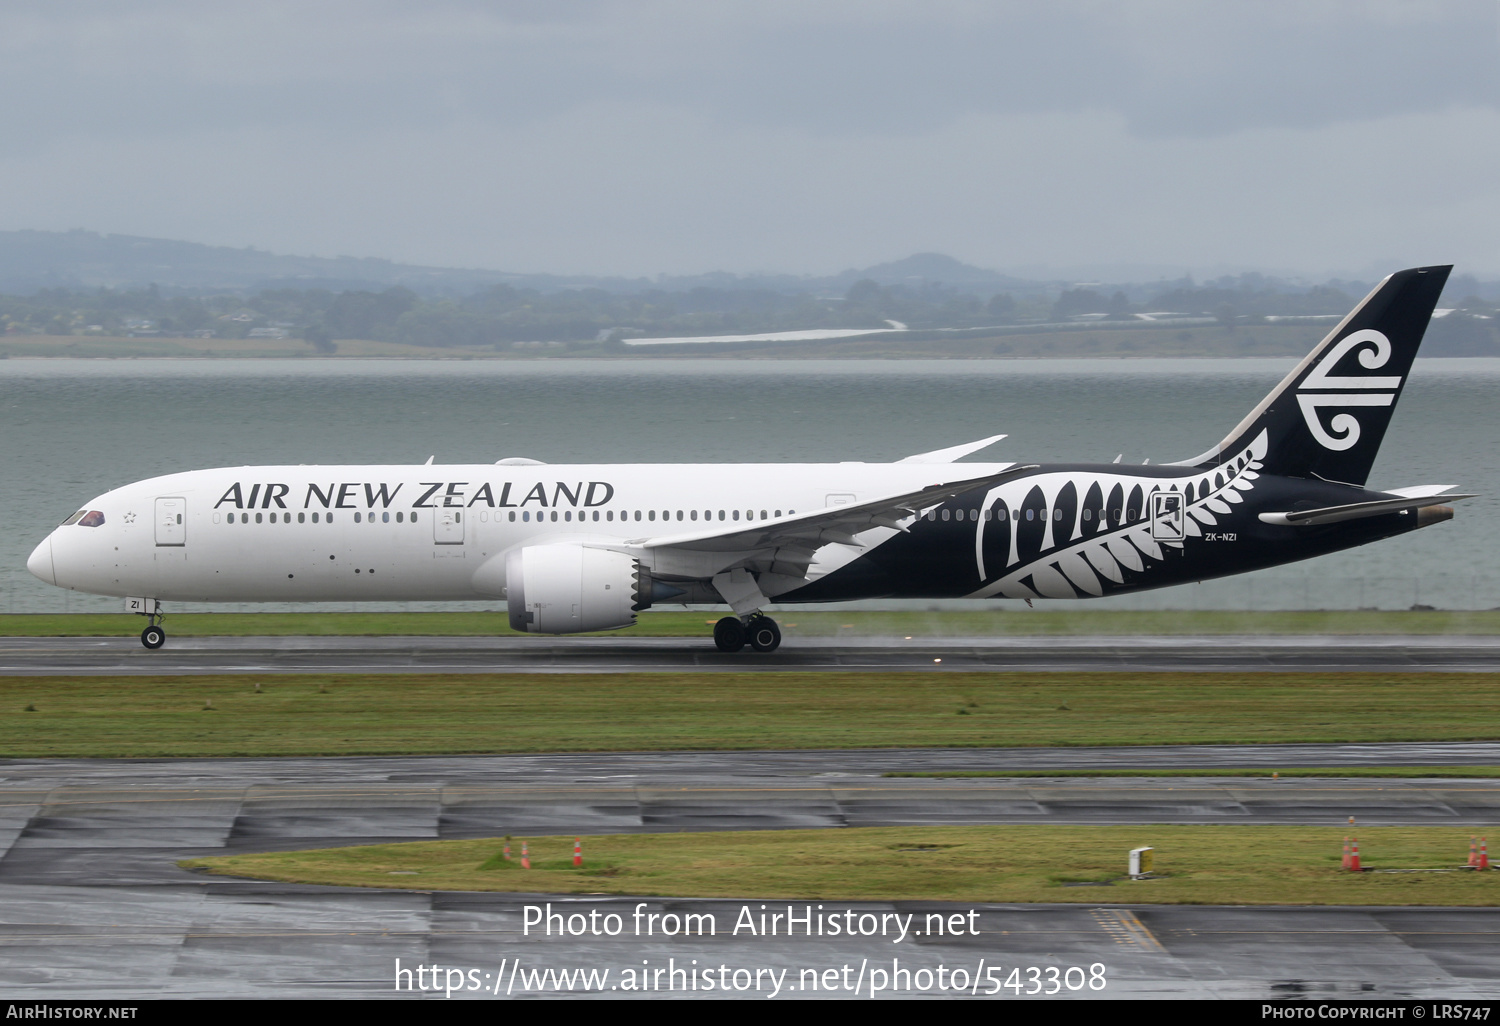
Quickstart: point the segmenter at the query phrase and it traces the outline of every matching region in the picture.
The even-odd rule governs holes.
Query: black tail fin
[[[1210,467],[1234,458],[1265,436],[1263,463],[1268,473],[1364,485],[1451,267],[1435,266],[1400,271],[1383,280],[1215,449],[1179,465]]]

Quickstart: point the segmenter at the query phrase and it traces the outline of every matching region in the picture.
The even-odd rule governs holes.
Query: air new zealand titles
[[[60,587],[119,597],[148,617],[143,643],[162,645],[163,601],[505,600],[515,630],[556,634],[629,627],[638,612],[658,602],[723,604],[731,610],[713,629],[719,649],[773,651],[781,637],[766,605],[873,598],[1086,598],[1224,576],[1357,546],[1449,519],[1454,495],[1445,484],[1372,489],[1366,482],[1450,267],[1409,269],[1389,276],[1219,443],[1194,458],[1162,465],[957,463],[1002,435],[889,463],[544,466],[521,458],[481,466],[271,467],[191,471],[139,482],[93,498],[39,544],[27,563],[34,575]]]
[[[606,506],[614,496],[614,486],[606,481],[534,483],[529,486],[508,480],[473,483],[466,481],[416,481],[417,487],[407,496],[406,506],[413,509],[464,508],[480,504],[492,508],[556,507],[589,508]],[[227,505],[237,509],[390,509],[405,482],[350,482],[308,483],[299,504],[290,484],[279,482],[246,483],[236,479],[213,506],[216,510]]]

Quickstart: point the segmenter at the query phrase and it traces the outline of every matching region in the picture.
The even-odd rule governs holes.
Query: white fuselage
[[[734,526],[925,487],[945,470],[928,464],[589,465],[305,466],[214,469],[164,476],[117,488],[88,502],[83,509],[103,514],[96,527],[67,524],[54,530],[27,562],[32,573],[58,586],[96,594],[190,601],[471,600],[504,595],[504,553],[520,546],[574,540],[631,549],[631,541]],[[836,551],[819,560],[809,579],[837,568],[841,562]],[[964,464],[965,473],[999,472],[1011,464]]]

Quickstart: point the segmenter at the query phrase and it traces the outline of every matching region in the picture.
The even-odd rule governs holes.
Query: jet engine
[[[635,624],[635,612],[651,605],[652,582],[633,555],[574,543],[528,545],[506,554],[506,591],[510,625],[514,630],[533,633],[562,634],[623,628]]]

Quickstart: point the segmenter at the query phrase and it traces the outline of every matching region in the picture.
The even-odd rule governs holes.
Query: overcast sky
[[[831,272],[930,250],[1016,273],[1132,277],[1245,268],[1313,276],[1377,274],[1417,262],[1457,262],[1465,272],[1500,276],[1500,13],[1496,0],[1019,3],[882,0],[541,0],[374,3],[11,2],[0,11],[0,228],[78,228],[326,256],[378,256],[416,263],[564,273]]]

